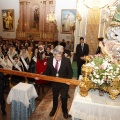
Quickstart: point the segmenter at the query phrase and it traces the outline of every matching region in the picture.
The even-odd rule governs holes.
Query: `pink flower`
[[[102,69],[105,67],[102,65],[100,65],[99,68]]]
[[[111,87],[114,85],[110,84]]]
[[[93,59],[93,55],[89,55],[91,59],[92,57]]]
[[[104,78],[104,82],[105,81],[108,79]]]
[[[101,54],[97,54],[94,56],[98,57],[96,56],[101,56]]]

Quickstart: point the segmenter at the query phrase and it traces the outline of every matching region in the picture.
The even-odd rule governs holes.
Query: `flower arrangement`
[[[92,72],[89,76],[89,80],[90,80],[94,83],[99,87],[106,85],[109,86],[113,85],[111,84],[113,80],[117,78],[120,82],[120,68],[116,63],[112,62],[111,61],[110,57],[106,55],[103,55],[100,54],[92,56],[90,54],[90,61],[85,65],[91,67],[92,67]],[[120,88],[120,83],[119,86]]]

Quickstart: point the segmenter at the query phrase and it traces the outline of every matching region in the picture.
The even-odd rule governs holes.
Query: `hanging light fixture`
[[[108,4],[109,1],[107,0],[84,0],[84,4],[88,7],[94,10],[96,10],[100,9],[104,7]]]
[[[53,11],[49,13],[46,18],[47,23],[55,23],[56,21],[55,15]]]

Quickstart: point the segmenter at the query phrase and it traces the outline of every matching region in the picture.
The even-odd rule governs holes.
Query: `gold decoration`
[[[84,56],[84,58],[83,58],[87,64],[90,60],[90,57],[88,56]]]
[[[115,78],[111,84],[112,85],[108,87],[108,91],[110,95],[109,96],[113,99],[117,98],[117,97],[120,92],[120,82],[118,78]]]
[[[86,96],[88,95],[88,92],[90,88],[94,86],[94,84],[88,79],[88,75],[92,72],[92,68],[85,66],[83,66],[82,69],[83,77],[79,85],[80,88],[80,92],[81,96],[85,97]]]
[[[96,10],[100,9],[104,7],[109,3],[108,0],[84,0],[84,4],[88,7],[94,10]]]
[[[80,95],[84,97],[88,95],[88,91],[91,89],[97,89],[105,91],[103,92],[108,92],[111,99],[113,99],[113,100],[117,98],[117,97],[120,93],[120,81],[117,77],[113,79],[111,83],[108,87],[107,85],[101,86],[100,87],[98,86],[90,80],[89,80],[88,76],[90,75],[92,71],[92,67],[84,65],[82,66],[82,70],[83,78],[81,80],[79,85],[80,89]],[[91,59],[87,56],[85,56],[84,59],[86,62],[86,63]]]
[[[116,99],[118,95],[120,92],[120,91],[115,89],[114,91],[114,89],[110,89],[109,92],[110,95],[109,95],[112,99]]]

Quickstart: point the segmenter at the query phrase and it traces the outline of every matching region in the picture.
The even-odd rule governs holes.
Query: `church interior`
[[[66,119],[71,120],[119,120],[120,106],[120,56],[120,0],[0,0],[0,72],[0,91],[4,91],[5,104],[4,106],[5,110],[2,110],[2,95],[0,96],[1,112],[0,120],[62,120]],[[51,56],[55,58],[54,50],[60,45],[64,49],[60,54],[70,61],[70,65],[73,72],[72,78],[66,77],[62,77],[58,74],[50,76],[42,75],[46,69],[49,63],[49,59]],[[68,106],[67,117],[63,110],[61,94],[58,99],[58,107],[53,116],[49,114],[52,108],[53,103],[52,82],[57,82],[61,84],[68,84],[69,88],[67,96],[67,108]],[[4,86],[1,82],[2,80],[1,73],[4,77]],[[53,58],[53,66],[56,67]],[[44,59],[44,63],[40,62]],[[62,59],[60,64],[62,67]],[[24,106],[22,102],[25,102]]]

